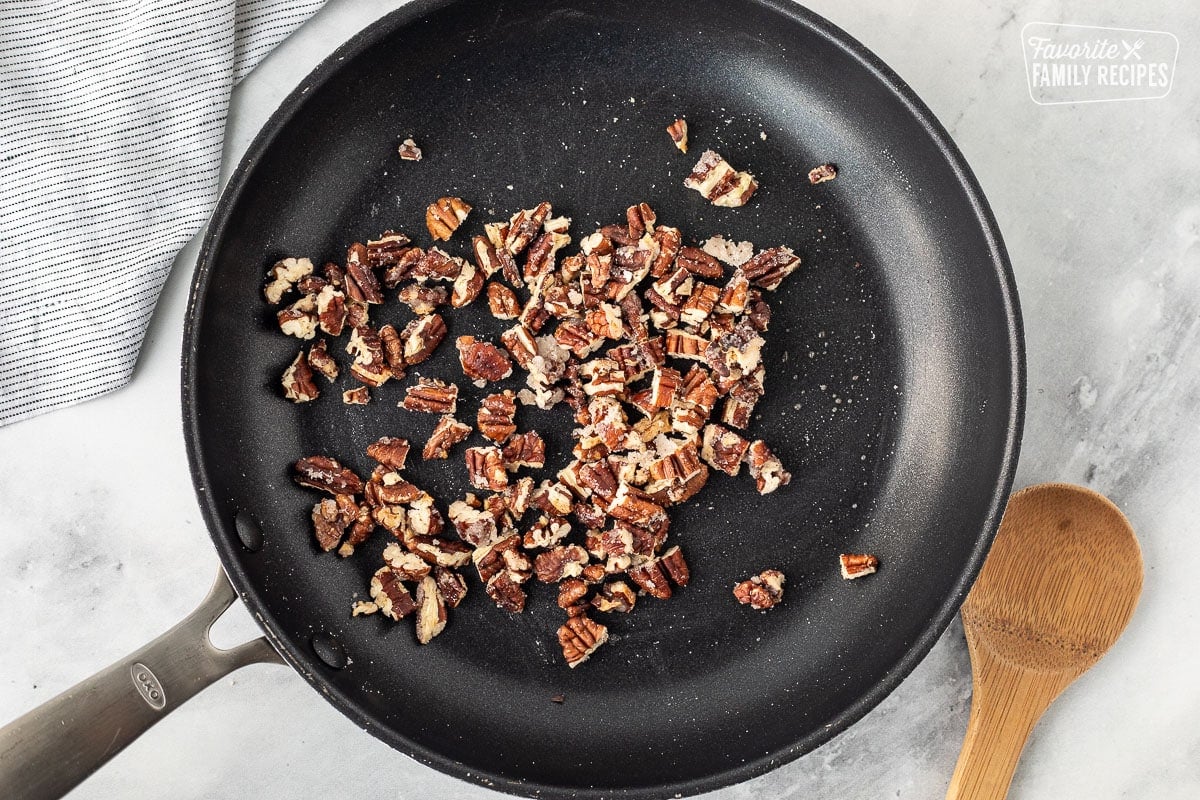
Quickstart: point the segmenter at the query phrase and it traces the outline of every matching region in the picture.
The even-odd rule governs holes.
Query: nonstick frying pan
[[[445,772],[508,792],[555,797],[666,797],[709,790],[757,775],[813,749],[859,719],[901,681],[945,629],[981,565],[1009,491],[1023,418],[1023,350],[1015,289],[999,233],[976,182],[944,130],[907,86],[865,48],[818,16],[782,0],[573,0],[522,2],[416,2],[373,25],[319,66],[274,114],[230,180],[209,228],[195,277],[183,353],[184,425],[199,502],[229,578],[267,635],[233,654],[213,652],[202,630],[233,597],[220,581],[208,605],[164,638],[0,732],[0,774],[31,798],[62,792],[189,695],[242,662],[281,658],[354,721],[402,752]],[[288,467],[300,455],[326,452],[367,474],[366,444],[383,434],[424,441],[435,420],[396,408],[402,386],[385,385],[366,408],[343,406],[332,386],[318,402],[294,407],[280,396],[277,377],[295,354],[296,341],[280,336],[260,296],[264,270],[284,254],[338,260],[349,244],[393,227],[420,235],[423,207],[444,193],[464,196],[476,209],[450,246],[461,251],[483,224],[548,198],[581,236],[641,200],[687,234],[795,246],[805,263],[771,299],[775,314],[765,353],[768,391],[753,426],[796,475],[790,486],[761,498],[748,480],[715,476],[703,494],[673,515],[672,534],[689,555],[694,582],[668,603],[644,599],[633,615],[609,621],[612,638],[585,666],[566,670],[553,637],[562,615],[543,586],[521,616],[497,611],[476,584],[442,636],[421,648],[407,626],[348,614],[379,561],[383,533],[348,560],[317,552],[306,518],[314,496],[290,482]],[[680,185],[698,153],[709,147],[758,176],[762,189],[744,209],[715,208]],[[786,602],[765,615],[733,602],[732,583],[770,566],[788,574]],[[445,503],[466,489],[460,459],[412,465],[411,478]],[[569,449],[570,413],[522,409],[517,423],[540,430],[554,452]],[[884,566],[867,580],[843,582],[836,566],[838,552],[874,552]],[[449,315],[450,333],[498,334],[502,324],[477,307]],[[663,130],[678,115],[689,120],[693,150],[681,156]],[[458,376],[454,349],[447,344],[419,373]],[[812,187],[805,173],[828,160],[840,167],[836,181]],[[395,145],[410,135],[425,149],[423,162],[400,162]],[[374,319],[405,323],[408,311],[391,302]],[[483,393],[461,380],[466,414]]]

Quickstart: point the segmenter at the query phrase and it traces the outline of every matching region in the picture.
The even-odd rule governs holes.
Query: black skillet
[[[986,553],[1010,487],[1022,421],[1024,374],[1016,293],[999,233],[976,182],[947,134],[909,88],[865,48],[821,18],[783,0],[576,0],[569,2],[415,2],[371,26],[318,67],[271,118],[232,177],[211,222],[195,277],[183,355],[184,425],[200,504],[228,575],[284,660],[351,719],[398,750],[450,774],[508,792],[558,797],[665,797],[711,790],[763,773],[824,743],[875,706],[923,657],[956,612]],[[674,514],[672,532],[692,563],[694,582],[668,603],[644,599],[629,617],[610,621],[612,640],[578,670],[564,668],[553,637],[562,616],[543,587],[522,616],[500,613],[476,587],[436,641],[420,648],[408,626],[348,616],[385,544],[382,533],[350,560],[317,553],[307,527],[312,494],[290,483],[287,466],[300,455],[324,452],[366,473],[365,445],[384,433],[423,441],[435,420],[395,408],[402,386],[383,386],[367,408],[343,406],[333,386],[315,403],[296,407],[281,398],[277,379],[297,345],[277,332],[260,296],[264,270],[284,254],[339,259],[349,243],[394,227],[421,236],[423,207],[444,193],[465,197],[476,209],[451,246],[459,252],[484,223],[545,199],[573,219],[577,237],[641,200],[688,234],[795,246],[805,264],[772,299],[775,313],[767,347],[768,391],[753,425],[796,475],[790,487],[760,498],[748,479],[714,478],[698,501]],[[156,719],[155,690],[169,709],[229,668],[272,653],[258,645],[201,676],[178,658],[159,666],[144,652],[115,666],[125,693],[107,701],[139,732]],[[680,185],[698,153],[709,147],[757,175],[762,188],[743,209],[715,208]],[[786,601],[765,615],[733,602],[732,583],[770,566],[788,574]],[[37,747],[25,733],[0,732],[0,765],[35,797]],[[411,478],[446,502],[465,488],[458,458],[412,465]],[[522,410],[519,424],[537,427],[560,453],[569,443],[569,413]],[[869,579],[847,583],[837,573],[839,552],[874,552],[884,566]],[[94,753],[78,756],[73,782],[111,754],[109,731],[79,726],[77,741],[98,741]],[[477,307],[450,315],[451,334],[499,332],[501,324]],[[663,129],[677,115],[690,121],[692,150],[677,153]],[[459,375],[453,348],[445,345],[422,374]],[[840,167],[837,180],[812,188],[805,173],[828,160]],[[410,135],[425,149],[423,162],[400,162],[395,145]],[[409,313],[392,302],[375,317],[404,323]],[[461,415],[470,416],[481,393],[466,384]],[[54,714],[79,702],[82,684]]]

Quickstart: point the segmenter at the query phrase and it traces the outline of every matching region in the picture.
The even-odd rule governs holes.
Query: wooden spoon
[[[946,800],[993,800],[1005,797],[1027,737],[1046,708],[1073,681],[1095,664],[1114,644],[1130,620],[1142,589],[1143,569],[1140,548],[1130,523],[1111,501],[1089,489],[1065,484],[1042,484],[1026,488],[1011,496],[996,539],[979,577],[961,610],[973,671],[973,699],[966,735]]]

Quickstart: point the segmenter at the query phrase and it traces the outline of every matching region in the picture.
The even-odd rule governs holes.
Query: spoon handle
[[[947,800],[1002,800],[1006,797],[1018,761],[1028,736],[1045,710],[1071,680],[1058,673],[1033,671],[1012,665],[998,658],[968,637],[974,677],[972,705],[964,743],[946,796]]]

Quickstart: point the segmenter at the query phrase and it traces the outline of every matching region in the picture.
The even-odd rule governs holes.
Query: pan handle
[[[13,800],[48,800],[62,797],[167,714],[218,679],[243,666],[254,663],[285,663],[272,646],[262,637],[225,651],[215,647],[208,636],[211,626],[236,599],[236,593],[221,569],[206,599],[188,617],[149,644],[71,688],[0,729],[0,794]]]

